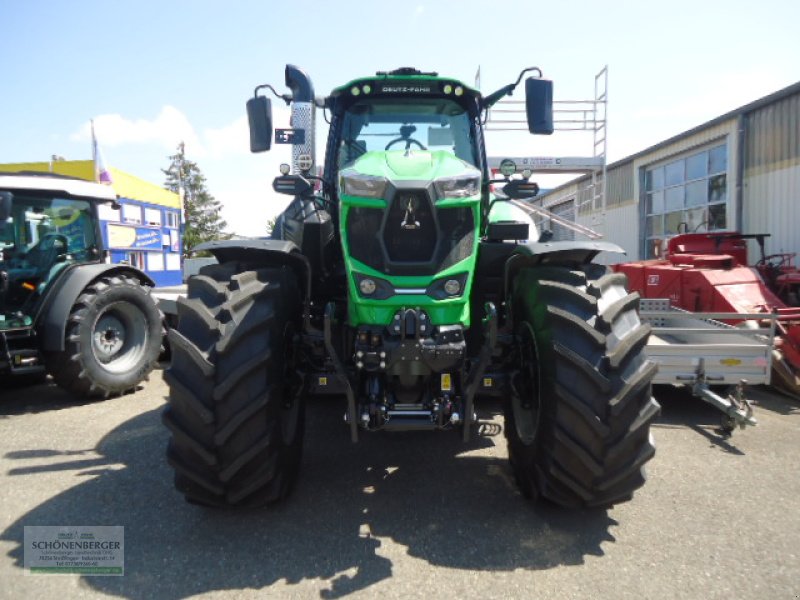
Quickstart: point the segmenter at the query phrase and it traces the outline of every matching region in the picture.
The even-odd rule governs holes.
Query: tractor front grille
[[[398,191],[395,196],[388,213],[388,217],[383,230],[383,239],[389,260],[396,263],[426,263],[432,260],[438,241],[437,229],[430,203],[425,193],[420,192]]]
[[[400,275],[432,275],[447,268],[468,257],[474,251],[475,225],[472,207],[434,208],[425,191],[398,190],[394,195],[388,210],[354,207],[349,210],[346,225],[350,256],[366,265],[387,274]]]
[[[475,226],[472,209],[465,207],[445,208],[437,211],[439,224],[441,245],[440,253],[441,261],[437,270],[443,270],[468,257],[473,251],[475,235]]]
[[[347,230],[350,255],[355,259],[377,270],[383,270],[383,252],[378,235],[381,229],[385,211],[381,209],[358,207],[352,207],[349,212],[347,220]]]

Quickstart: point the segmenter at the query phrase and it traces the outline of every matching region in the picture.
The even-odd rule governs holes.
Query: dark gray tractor
[[[100,203],[116,204],[116,196],[109,187],[81,180],[47,174],[27,173],[23,174],[0,174],[0,380],[43,381],[48,372],[59,386],[80,397],[104,397],[132,390],[154,369],[163,340],[162,316],[149,292],[155,283],[143,273],[129,265],[108,265],[102,239],[97,208]]]

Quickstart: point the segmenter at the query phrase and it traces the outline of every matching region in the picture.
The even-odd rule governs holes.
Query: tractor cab
[[[72,265],[100,261],[102,257],[100,237],[97,227],[96,209],[90,199],[75,197],[62,190],[47,189],[47,185],[36,185],[40,177],[26,176],[27,184],[24,188],[19,185],[20,178],[15,176],[14,189],[0,190],[0,331],[31,326],[42,299],[63,270]],[[1,176],[0,185],[10,182],[11,176]]]
[[[160,351],[162,336],[162,317],[149,291],[154,284],[145,274],[130,266],[106,264],[97,208],[100,203],[116,204],[116,195],[110,187],[93,182],[46,173],[0,174],[0,381],[9,377],[29,381],[40,381],[49,374],[59,386],[77,396],[105,397],[134,389],[154,367]]]

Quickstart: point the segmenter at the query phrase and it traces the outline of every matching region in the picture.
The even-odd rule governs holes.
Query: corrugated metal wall
[[[727,137],[730,139],[736,132],[736,117],[730,119],[707,128],[692,135],[679,138],[669,145],[657,148],[651,152],[636,157],[634,164],[636,169],[666,160],[676,155]],[[736,164],[735,149],[732,144],[729,150],[728,161],[729,168]],[[733,177],[732,171],[729,176]]]
[[[743,209],[744,230],[754,233],[766,232],[772,234],[765,244],[767,253],[800,252],[800,94],[795,94],[750,113],[746,120]],[[757,251],[751,247],[750,260],[757,260]]]
[[[634,166],[632,161],[618,165],[607,171],[606,202],[606,207],[615,207],[635,201],[634,190]]]
[[[638,204],[631,202],[624,205],[608,209],[605,216],[605,223],[602,228],[605,239],[618,245],[626,251],[625,255],[602,253],[598,258],[598,262],[605,264],[612,264],[634,260],[638,257],[638,248],[639,244],[638,235]],[[582,225],[597,230],[601,229],[596,219],[600,215],[579,215],[577,222]]]

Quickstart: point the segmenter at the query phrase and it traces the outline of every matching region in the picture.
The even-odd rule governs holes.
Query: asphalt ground
[[[670,389],[656,391],[664,409],[654,429],[658,450],[648,469],[649,481],[631,501],[608,510],[570,511],[529,503],[517,492],[509,470],[504,436],[478,438],[464,445],[456,433],[367,434],[353,446],[342,422],[343,402],[316,403],[309,407],[303,470],[293,497],[277,507],[255,511],[215,511],[186,504],[172,488],[172,472],[163,459],[168,434],[159,421],[167,388],[158,374],[135,394],[100,402],[77,401],[52,385],[0,390],[0,598],[124,597],[133,598],[343,597],[552,598],[800,598],[800,468],[800,404],[760,389],[752,390],[759,426],[722,439],[715,431],[720,414],[700,401]],[[24,525],[123,525],[125,529],[125,575],[121,577],[26,575],[23,570],[22,542]]]

